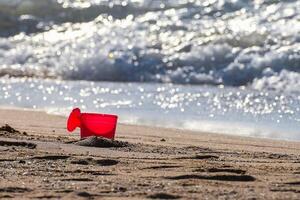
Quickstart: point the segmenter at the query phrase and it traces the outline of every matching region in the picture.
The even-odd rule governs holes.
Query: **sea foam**
[[[281,83],[288,82],[293,78],[293,83],[298,84],[298,77],[300,61],[299,25],[300,1],[294,1],[204,1],[149,1],[77,1],[55,0],[39,1],[30,0],[22,1],[0,1],[6,9],[5,16],[17,21],[9,25],[11,31],[7,31],[7,24],[0,23],[1,31],[6,36],[0,39],[0,75],[16,76],[55,77],[60,79],[106,81],[147,82],[155,82],[189,84],[202,84],[240,86],[248,86],[261,89],[268,88],[284,90],[284,86],[271,87],[267,80],[284,79]],[[38,29],[30,32],[26,31],[26,23],[20,23],[27,20]],[[38,10],[49,7],[48,11],[44,13]],[[15,8],[20,12],[7,12]],[[296,85],[292,91],[300,91]],[[282,75],[287,73],[296,75]]]

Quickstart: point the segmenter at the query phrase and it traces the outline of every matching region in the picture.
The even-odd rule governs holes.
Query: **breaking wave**
[[[0,0],[0,75],[15,76],[50,77],[63,79],[82,80],[132,82],[156,82],[186,84],[200,84],[242,86],[247,86],[257,89],[267,89],[285,91],[300,92],[300,1],[294,0],[283,1],[265,0],[252,1],[244,0],[223,0],[219,1],[209,0],[205,1],[189,0],[156,1],[144,0],[112,1],[104,0],[80,1],[72,0]]]

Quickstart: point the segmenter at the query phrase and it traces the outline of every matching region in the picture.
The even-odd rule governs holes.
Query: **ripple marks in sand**
[[[188,175],[183,175],[177,176],[167,177],[167,179],[176,180],[193,179],[211,180],[222,181],[229,181],[246,182],[255,181],[255,179],[253,176],[247,175],[210,175],[202,175],[190,174]]]
[[[200,168],[193,171],[196,172],[209,172],[214,173],[223,172],[228,173],[241,174],[245,174],[246,172],[245,170],[230,168],[212,168],[204,169]]]
[[[63,155],[43,155],[41,156],[36,156],[31,158],[31,159],[46,160],[64,160],[69,158],[71,156]]]
[[[157,193],[147,196],[148,198],[155,199],[179,199],[180,197],[181,196],[177,196],[165,193]]]
[[[31,190],[31,189],[19,187],[4,187],[0,188],[0,193],[4,192],[7,193],[19,193],[30,192]]]
[[[33,143],[27,142],[12,141],[8,141],[0,140],[0,146],[12,146],[23,147],[31,149],[35,149],[37,145]]]
[[[85,165],[94,165],[107,166],[111,166],[116,165],[120,162],[118,160],[110,159],[103,159],[95,160],[91,158],[87,158],[85,159],[72,160],[71,162],[72,164]]]

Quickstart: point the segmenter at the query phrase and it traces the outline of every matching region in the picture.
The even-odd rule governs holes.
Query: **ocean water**
[[[114,113],[120,115],[120,121],[124,123],[149,125],[259,137],[295,140],[300,140],[300,1],[294,0],[279,1],[275,0],[200,0],[88,0],[0,0],[0,106],[41,109],[51,113],[67,115],[73,107],[79,107],[84,111]]]

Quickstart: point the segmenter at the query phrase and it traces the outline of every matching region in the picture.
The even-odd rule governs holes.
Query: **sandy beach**
[[[0,198],[26,199],[30,198],[45,199],[69,199],[73,198],[104,199],[300,199],[300,142],[252,138],[186,131],[180,130],[118,124],[116,140],[124,146],[104,147],[98,147],[82,146],[78,144],[79,136],[79,130],[71,134],[66,131],[66,118],[59,116],[49,115],[43,112],[0,109],[0,165],[1,169],[0,186]],[[94,145],[98,142],[90,141],[89,145]]]
[[[0,0],[0,199],[159,199],[255,200],[259,199],[300,200],[300,0],[277,1],[273,0],[225,0],[221,1],[197,0]],[[67,132],[78,126],[82,126],[82,132],[77,128],[73,133]],[[72,113],[67,128],[67,114]],[[99,113],[105,115],[90,115],[86,113]]]

